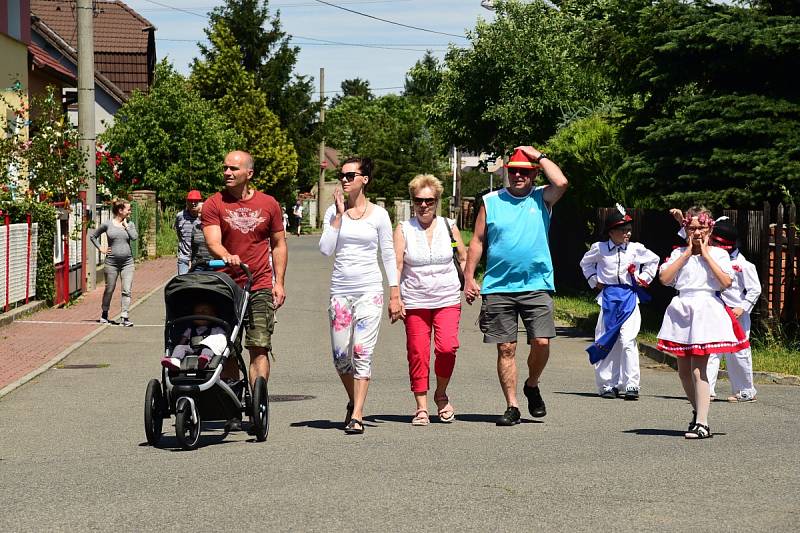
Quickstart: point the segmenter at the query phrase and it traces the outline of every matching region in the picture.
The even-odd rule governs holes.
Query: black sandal
[[[349,402],[346,406],[346,414],[344,422],[345,428],[349,425],[351,420],[354,407],[353,403]]]
[[[712,438],[713,436],[710,430],[709,426],[697,423],[696,423],[693,428],[689,431],[685,433],[685,439],[701,439]]]
[[[345,428],[344,430],[346,434],[364,434],[364,426],[362,421],[354,418],[352,418]]]

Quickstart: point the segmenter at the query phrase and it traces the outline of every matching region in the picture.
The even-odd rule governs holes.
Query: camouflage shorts
[[[255,292],[250,296],[248,318],[244,345],[248,348],[253,347],[260,347],[271,350],[271,337],[274,331],[274,307],[272,289],[262,289]]]

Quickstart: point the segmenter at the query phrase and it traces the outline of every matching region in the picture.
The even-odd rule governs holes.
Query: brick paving
[[[101,277],[95,290],[87,293],[67,307],[44,309],[0,328],[0,392],[6,387],[45,365],[52,365],[60,354],[83,339],[105,327],[117,327],[112,325],[100,325],[98,321],[104,287]],[[137,264],[132,289],[132,306],[169,280],[176,273],[174,257],[164,257]],[[111,318],[118,316],[120,309],[120,289],[119,282],[108,313]]]

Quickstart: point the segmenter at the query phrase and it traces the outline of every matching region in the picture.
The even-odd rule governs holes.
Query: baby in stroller
[[[211,327],[208,320],[195,319],[190,326],[186,328],[177,344],[170,355],[162,358],[161,363],[166,369],[175,371],[180,370],[183,359],[188,355],[198,355],[197,367],[202,370],[206,367],[214,356],[222,354],[227,344],[227,340],[224,328],[217,326]],[[213,317],[217,316],[215,306],[208,302],[196,302],[191,310],[194,315],[203,315]]]

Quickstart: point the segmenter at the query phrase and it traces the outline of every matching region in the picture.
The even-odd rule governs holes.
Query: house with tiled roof
[[[96,106],[95,111],[96,133],[104,131],[107,125],[112,123],[114,114],[131,95],[136,90],[147,92],[153,80],[156,58],[154,33],[156,29],[152,24],[120,0],[93,1],[94,13],[93,20]],[[76,4],[75,0],[30,0],[32,43],[57,60],[60,65],[77,77],[77,25]],[[76,91],[65,90],[67,98],[73,102],[70,107],[70,119],[77,123]]]

